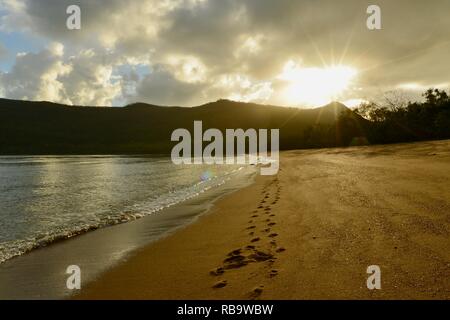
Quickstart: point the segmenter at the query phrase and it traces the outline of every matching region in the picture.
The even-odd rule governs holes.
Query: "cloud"
[[[5,13],[0,17],[0,28],[3,32],[20,31],[48,41],[63,44],[64,51],[61,56],[47,49],[19,57],[10,74],[2,74],[3,94],[12,97],[46,98],[78,104],[110,105],[115,99],[163,104],[193,105],[223,97],[270,103],[283,102],[282,97],[286,84],[277,79],[288,61],[295,61],[306,69],[335,64],[349,65],[359,70],[358,77],[342,98],[346,100],[365,99],[378,92],[395,88],[404,83],[440,84],[449,82],[450,65],[447,60],[450,55],[450,20],[446,18],[450,8],[449,0],[436,0],[432,5],[423,1],[400,0],[396,1],[380,0],[376,3],[382,8],[382,31],[369,31],[366,27],[366,7],[372,3],[366,0],[304,0],[244,0],[112,0],[106,1],[74,0],[2,0],[0,7]],[[82,12],[82,29],[78,31],[67,30],[65,9],[72,4],[80,5]],[[123,71],[123,66],[135,66],[139,64],[147,65],[149,73],[134,77],[131,70]],[[34,83],[25,77],[26,70],[37,72],[29,77],[38,81]]]
[[[131,98],[140,101],[149,101],[154,104],[165,105],[178,105],[181,101],[185,105],[190,105],[196,103],[202,90],[204,87],[202,84],[179,81],[172,74],[162,67],[157,66],[151,73],[147,75],[138,83],[137,82],[136,96]],[[133,102],[132,100],[128,102]]]
[[[37,53],[19,53],[16,57],[16,63],[10,72],[0,74],[2,89],[2,95],[14,99],[54,101],[68,104],[104,106],[111,105],[113,99],[121,92],[120,79],[114,79],[112,75],[113,65],[91,50],[81,51],[78,56],[73,56],[67,59],[64,58],[64,46],[60,43],[51,43],[49,47]]]
[[[110,106],[115,98],[121,94],[122,89],[120,76],[116,76],[112,73],[117,63],[121,64],[106,53],[98,53],[91,50],[83,50],[78,55],[70,57],[67,63],[71,66],[71,72],[62,75],[61,80],[64,85],[66,95],[72,104],[83,105]]]
[[[18,53],[16,57],[16,63],[10,73],[1,73],[1,81],[3,89],[2,94],[9,98],[20,99],[46,100],[55,101],[68,102],[64,97],[64,89],[62,84],[58,79],[58,77],[70,72],[70,66],[66,65],[60,60],[62,54],[60,45],[52,45],[52,46],[38,53]]]

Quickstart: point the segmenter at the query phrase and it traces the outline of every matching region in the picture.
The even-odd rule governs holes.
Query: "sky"
[[[429,2],[418,0],[340,0],[138,0],[0,0],[0,97],[28,100],[43,100],[73,105],[118,106],[139,102],[161,105],[194,106],[224,98],[233,100],[287,106],[309,107],[322,105],[336,99],[353,107],[363,101],[373,100],[393,91],[409,99],[419,99],[421,93],[429,87],[450,88],[450,0],[436,0]],[[366,23],[368,17],[367,6],[377,4],[381,11],[381,30],[368,30]],[[81,30],[68,30],[66,8],[77,4],[81,10]]]

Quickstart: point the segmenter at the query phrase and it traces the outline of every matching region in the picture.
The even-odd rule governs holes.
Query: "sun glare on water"
[[[290,61],[285,66],[282,73],[279,78],[287,83],[283,91],[283,95],[285,102],[292,105],[301,104],[316,106],[328,103],[331,101],[339,99],[340,95],[348,88],[357,73],[356,69],[348,66],[340,65],[336,65],[322,68],[314,67],[301,67]]]

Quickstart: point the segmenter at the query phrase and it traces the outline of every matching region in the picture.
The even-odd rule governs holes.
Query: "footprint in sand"
[[[259,262],[266,261],[273,258],[273,254],[269,253],[266,253],[261,251],[255,250],[249,257],[250,261],[254,261]]]
[[[256,215],[252,215],[251,218],[255,218],[259,216],[255,214]]]
[[[279,235],[276,233],[272,233],[268,236],[272,238],[274,237],[277,237]]]
[[[275,250],[277,251],[275,252],[279,253],[284,252],[286,249],[282,247],[279,248]]]
[[[258,237],[254,238],[250,241],[253,242],[251,243],[259,241],[261,239]]]
[[[221,280],[223,281],[220,281],[213,285],[213,288],[217,289],[218,288],[222,288],[226,286],[227,285],[227,281],[225,280]]]
[[[277,276],[278,274],[278,270],[274,269],[272,269],[269,274],[269,278],[270,276],[271,278]]]
[[[217,268],[214,270],[210,271],[210,274],[214,276],[218,276],[223,274],[225,272],[224,268],[220,267],[218,268]]]
[[[253,225],[246,228],[248,229],[248,230],[256,228],[257,227]]]
[[[242,267],[247,265],[249,263],[248,262],[244,256],[240,254],[236,254],[238,255],[234,255],[230,256],[224,260],[225,266],[224,268],[227,269],[234,269]]]
[[[255,299],[259,297],[263,292],[263,286],[261,285],[262,286],[253,289],[250,293],[250,297],[251,299]]]
[[[267,226],[273,226],[277,224],[275,222],[271,222],[267,224],[269,225]]]
[[[233,252],[228,253],[227,258],[223,261],[224,265],[210,272],[211,275],[218,276],[224,274],[225,270],[241,268],[249,264],[249,263],[262,262],[275,258],[273,254],[264,252],[256,249],[256,247],[252,245],[248,245],[245,249],[238,249],[231,251]],[[259,238],[255,238],[255,239],[259,240]]]

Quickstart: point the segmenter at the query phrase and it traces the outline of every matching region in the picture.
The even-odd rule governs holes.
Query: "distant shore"
[[[355,148],[294,151],[281,153],[280,173],[276,176],[259,176],[254,184],[219,200],[211,211],[196,222],[161,240],[147,246],[82,289],[76,299],[350,299],[450,299],[450,192],[447,185],[450,180],[450,141],[443,141]],[[382,290],[370,290],[366,287],[367,269],[371,265],[378,265],[381,270]]]

